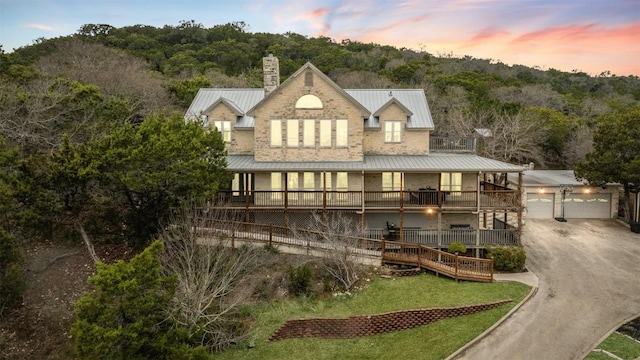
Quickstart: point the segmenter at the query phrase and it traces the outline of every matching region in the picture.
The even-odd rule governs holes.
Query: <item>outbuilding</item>
[[[595,187],[576,180],[573,170],[528,170],[523,172],[523,205],[525,209],[524,218],[555,218],[559,219],[588,218],[606,219],[617,217],[618,212],[619,190],[619,184],[605,184],[601,186]]]

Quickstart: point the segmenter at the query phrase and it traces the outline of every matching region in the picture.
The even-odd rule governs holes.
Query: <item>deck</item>
[[[455,255],[423,245],[365,238],[342,236],[343,242],[340,251],[348,251],[353,258],[366,259],[377,259],[381,263],[416,266],[459,280],[493,282],[493,260],[480,258]],[[314,232],[305,230],[296,230],[295,234],[291,229],[267,224],[260,224],[240,222],[227,222],[217,221],[218,228],[213,223],[198,228],[199,238],[205,243],[212,239],[222,236],[229,239],[231,246],[235,247],[237,242],[248,242],[268,244],[272,246],[277,246],[283,250],[292,249],[286,252],[304,253],[308,255],[321,256],[328,251],[336,251],[332,244],[318,240],[321,236],[314,236]]]
[[[453,209],[488,209],[517,210],[520,205],[519,193],[514,190],[501,189],[499,190],[465,191],[451,192],[433,190],[377,191],[251,191],[247,196],[239,192],[227,191],[220,191],[215,201],[222,203],[231,208],[254,208],[307,209],[311,208],[342,209],[392,209],[413,208],[417,209],[430,208]]]

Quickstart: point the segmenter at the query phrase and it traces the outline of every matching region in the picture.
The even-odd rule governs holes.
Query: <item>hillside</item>
[[[269,53],[280,58],[281,78],[285,79],[306,62],[310,61],[344,88],[421,87],[425,90],[436,125],[436,134],[474,135],[474,128],[489,128],[499,138],[502,133],[521,140],[516,149],[507,154],[489,150],[501,145],[489,142],[482,155],[516,163],[535,162],[538,168],[570,168],[591,149],[590,136],[594,125],[600,115],[640,104],[640,78],[631,76],[618,77],[606,72],[594,77],[581,72],[562,72],[552,68],[546,70],[518,65],[511,66],[489,59],[480,59],[469,56],[458,58],[378,44],[349,41],[338,43],[327,37],[310,38],[293,33],[277,34],[247,32],[243,21],[206,28],[192,21],[183,21],[177,26],[167,25],[161,28],[139,25],[117,28],[104,24],[88,24],[67,37],[45,40],[4,55],[2,63],[3,88],[19,86],[32,92],[33,77],[62,77],[87,85],[95,85],[105,101],[128,102],[129,116],[142,116],[159,109],[184,111],[199,87],[261,87],[262,77],[261,58]]]

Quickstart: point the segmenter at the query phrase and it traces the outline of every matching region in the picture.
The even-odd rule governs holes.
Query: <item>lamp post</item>
[[[568,184],[562,184],[561,186],[560,184],[561,195],[562,193],[561,202],[561,217],[557,217],[554,219],[560,222],[566,222],[565,215],[565,204],[566,194],[571,192],[573,190],[573,186]]]

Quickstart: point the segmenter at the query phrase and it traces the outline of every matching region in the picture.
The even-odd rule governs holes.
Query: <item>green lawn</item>
[[[338,296],[328,299],[316,300],[302,299],[286,302],[272,303],[265,306],[243,309],[255,317],[256,321],[249,338],[235,348],[215,355],[216,359],[351,359],[392,358],[402,354],[403,359],[443,359],[474,338],[502,317],[529,293],[531,287],[517,283],[487,283],[456,282],[451,279],[429,275],[394,279],[379,278],[365,289],[348,296]],[[371,314],[406,309],[458,306],[496,301],[502,299],[513,299],[513,302],[495,309],[463,317],[448,319],[413,329],[387,334],[347,340],[312,339],[291,339],[271,342],[266,339],[289,319],[311,317],[347,317],[353,315]]]
[[[633,340],[633,339],[616,332],[614,332],[595,348],[605,350],[625,360],[632,360],[640,357],[640,342]],[[593,351],[584,359],[587,360],[612,359],[606,353]]]

